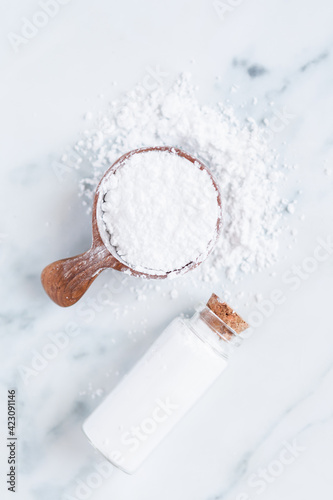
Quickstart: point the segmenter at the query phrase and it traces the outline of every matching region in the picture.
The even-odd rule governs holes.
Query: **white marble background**
[[[164,3],[151,0],[118,2],[77,0],[63,1],[59,11],[25,43],[9,34],[20,34],[24,17],[31,19],[40,8],[38,0],[1,0],[1,56],[1,206],[0,233],[1,294],[0,303],[1,345],[1,437],[6,437],[6,390],[17,388],[18,412],[18,482],[16,495],[6,492],[5,475],[7,471],[5,443],[1,438],[1,498],[28,500],[53,500],[79,498],[129,500],[257,500],[329,498],[332,493],[333,421],[332,249],[320,261],[311,259],[320,239],[332,239],[333,136],[332,5],[328,0],[224,0],[219,17],[211,1],[170,0]],[[104,273],[86,293],[84,315],[78,305],[64,310],[53,304],[43,292],[39,278],[42,268],[53,260],[84,251],[90,244],[90,222],[77,195],[80,172],[69,172],[64,182],[57,180],[51,165],[84,129],[83,114],[102,106],[104,100],[114,99],[143,78],[147,69],[158,66],[168,73],[170,82],[183,70],[192,72],[202,103],[213,103],[228,97],[233,105],[261,120],[265,117],[272,99],[277,109],[286,109],[294,117],[274,141],[290,163],[299,164],[281,188],[284,196],[297,199],[296,212],[289,217],[290,228],[298,231],[296,242],[282,241],[281,260],[273,269],[244,279],[238,286],[226,284],[232,294],[230,300],[246,318],[258,306],[252,301],[236,298],[240,291],[261,293],[266,301],[275,288],[281,289],[286,300],[280,305],[276,305],[231,362],[229,369],[134,477],[115,471],[104,479],[95,469],[103,459],[92,448],[81,432],[82,421],[147,348],[165,325],[181,311],[190,312],[214,290],[220,294],[223,286],[207,284],[191,290],[186,281],[177,300],[170,299],[171,284],[163,283],[161,293],[147,291],[147,300],[139,301],[126,282],[114,294],[114,304],[105,304],[99,294],[104,285],[118,287],[119,280],[112,271]],[[24,384],[18,367],[31,365],[33,359],[50,340],[49,334],[67,331],[74,321],[80,328],[75,337],[66,336],[69,344]],[[296,290],[281,277],[296,265],[304,269]],[[254,96],[259,100],[255,109],[248,106]],[[99,487],[88,489],[94,479]],[[294,456],[287,451],[293,445]]]

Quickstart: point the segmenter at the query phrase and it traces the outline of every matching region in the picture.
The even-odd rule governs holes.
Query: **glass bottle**
[[[132,369],[88,418],[84,423],[83,430],[94,447],[100,451],[110,462],[125,472],[132,474],[188,411],[201,397],[227,366],[227,361],[234,348],[240,345],[242,340],[239,334],[249,326],[226,304],[213,294],[207,304],[199,309],[191,319],[175,318]]]

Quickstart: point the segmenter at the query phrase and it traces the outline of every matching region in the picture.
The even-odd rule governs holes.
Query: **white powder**
[[[203,279],[215,280],[219,269],[224,269],[232,281],[241,274],[261,270],[275,261],[278,249],[278,222],[285,205],[277,194],[277,182],[282,175],[277,169],[276,154],[251,117],[243,123],[237,119],[233,109],[220,103],[213,107],[200,105],[187,75],[181,75],[171,89],[160,88],[143,95],[142,88],[134,90],[119,100],[111,102],[107,110],[100,114],[94,129],[85,131],[82,139],[74,146],[77,154],[76,166],[85,172],[86,178],[80,182],[82,196],[86,205],[91,206],[95,188],[104,171],[123,154],[139,147],[169,145],[180,148],[196,157],[209,167],[218,182],[222,196],[223,222],[221,236],[212,254],[200,268]]]
[[[107,236],[119,257],[132,268],[141,271],[161,272],[165,273],[181,269],[188,264],[204,260],[216,239],[217,223],[219,216],[218,193],[207,171],[201,169],[198,163],[194,163],[172,151],[147,151],[133,154],[102,183],[102,216],[107,232]]]

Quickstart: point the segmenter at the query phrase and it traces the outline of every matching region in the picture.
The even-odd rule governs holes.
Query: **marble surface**
[[[5,441],[1,439],[1,497],[28,500],[54,500],[76,498],[135,500],[197,500],[310,499],[330,496],[332,489],[333,386],[332,285],[333,270],[332,229],[333,148],[332,131],[332,6],[328,0],[309,1],[247,0],[219,2],[219,16],[212,1],[126,2],[74,0],[64,3],[48,18],[38,19],[45,26],[21,40],[23,25],[41,10],[37,0],[2,1],[1,10],[1,220],[0,225],[1,303],[1,436],[6,437],[6,390],[17,390],[18,420],[18,478],[16,495],[7,492],[4,477],[7,472]],[[81,303],[68,309],[57,308],[42,291],[39,275],[43,267],[51,261],[86,250],[90,242],[90,222],[77,195],[80,172],[70,171],[63,182],[58,181],[51,166],[84,128],[83,113],[97,109],[103,100],[116,98],[144,77],[146,68],[160,66],[171,81],[183,70],[192,72],[202,103],[212,103],[226,98],[245,115],[254,96],[259,102],[251,112],[259,120],[265,118],[270,101],[293,116],[273,140],[290,164],[297,163],[299,168],[291,171],[281,189],[284,197],[297,200],[295,213],[289,216],[290,229],[297,230],[296,241],[281,235],[281,260],[271,269],[245,278],[240,284],[210,283],[192,289],[185,280],[177,299],[171,300],[172,283],[163,283],[159,293],[149,289],[139,301],[131,280],[124,282],[110,270],[97,279]],[[192,312],[196,304],[207,299],[211,292],[221,293],[223,284],[230,290],[230,301],[246,318],[257,310],[258,328],[233,358],[227,371],[133,477],[100,465],[104,460],[90,445],[80,429],[84,419],[148,347],[164,326],[180,312]],[[26,380],[23,376],[59,331],[65,344],[48,361],[42,360]],[[246,298],[261,293],[260,308],[254,300],[238,298],[242,290]],[[273,304],[272,290],[280,289],[283,300]],[[107,288],[113,297],[100,293]]]

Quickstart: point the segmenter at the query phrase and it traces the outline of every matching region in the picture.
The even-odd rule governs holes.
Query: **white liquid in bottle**
[[[236,332],[229,334],[229,340],[223,340],[198,312],[191,320],[175,319],[164,331],[129,373],[84,423],[83,429],[92,444],[112,463],[127,473],[133,473],[186,413],[206,391],[226,367],[228,354],[235,342],[229,341]],[[213,312],[206,308],[215,320],[221,321]]]

